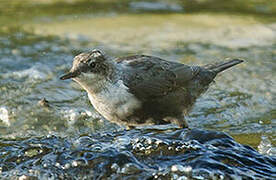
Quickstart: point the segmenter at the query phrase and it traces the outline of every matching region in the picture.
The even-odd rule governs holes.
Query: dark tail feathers
[[[204,68],[205,68],[216,73],[219,73],[231,67],[241,63],[244,61],[240,59],[234,59],[226,62],[211,64],[205,65]]]

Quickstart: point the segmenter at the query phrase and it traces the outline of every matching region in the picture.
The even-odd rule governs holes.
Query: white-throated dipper
[[[100,50],[95,49],[91,51],[79,54],[74,58],[73,65],[69,73],[68,73],[59,78],[63,80],[71,78],[82,86],[87,91],[89,99],[96,110],[105,118],[110,121],[118,124],[127,126],[129,128],[141,125],[156,125],[174,123],[181,127],[188,127],[184,117],[191,109],[197,98],[208,89],[209,85],[213,80],[217,74],[244,61],[239,59],[234,59],[226,62],[210,64],[203,66],[190,66],[180,63],[167,61],[154,56],[139,55],[117,58],[112,58],[108,56]]]

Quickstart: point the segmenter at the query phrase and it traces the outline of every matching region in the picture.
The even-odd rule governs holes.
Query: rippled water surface
[[[70,1],[55,3],[49,0],[40,2],[32,1],[15,1],[11,2],[5,1],[0,6],[4,16],[0,16],[0,177],[9,179],[30,177],[42,179],[76,179],[103,178],[166,179],[190,178],[199,179],[220,179],[257,178],[276,179],[276,83],[276,27],[274,2],[269,6],[264,2],[248,7],[243,4],[239,6],[245,13],[237,13],[227,6],[224,13],[215,13],[212,8],[197,12],[195,6],[178,1],[174,3],[164,1],[160,3],[128,1],[121,4],[111,1],[80,2]],[[140,53],[153,55],[166,59],[192,65],[197,64],[201,65],[229,58],[243,58],[244,63],[218,76],[216,81],[198,101],[187,119],[191,129],[178,130],[174,125],[146,127],[128,131],[103,119],[92,107],[85,92],[73,81],[60,81],[59,76],[69,70],[74,56],[79,53],[96,47],[115,57]],[[28,13],[30,7],[35,10]],[[49,102],[43,103],[43,97]],[[198,8],[202,5],[199,0]],[[221,4],[217,4],[218,10]]]

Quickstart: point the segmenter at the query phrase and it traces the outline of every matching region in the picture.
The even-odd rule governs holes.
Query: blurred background
[[[217,178],[272,179],[276,178],[275,166],[276,144],[276,0],[147,0],[141,1],[133,0],[1,0],[0,7],[0,178],[18,178],[36,177],[40,179],[70,179],[101,178],[113,177],[152,178],[177,179],[181,174],[196,179]],[[171,61],[175,61],[191,65],[201,65],[230,58],[243,58],[245,62],[219,75],[207,92],[197,102],[193,110],[187,118],[188,123],[193,130],[175,130],[170,125],[164,129],[145,129],[126,131],[121,127],[104,120],[92,107],[84,90],[71,80],[62,81],[58,78],[70,69],[74,55],[94,48],[99,48],[114,57],[137,54],[154,55]],[[229,133],[234,140],[224,134]]]
[[[181,62],[189,65],[196,64],[201,65],[230,58],[245,58],[245,63],[225,72],[218,77],[207,93],[198,100],[193,111],[187,119],[192,127],[221,131],[229,133],[240,143],[250,145],[264,153],[272,153],[268,147],[275,147],[276,139],[276,96],[276,0],[177,0],[173,1],[165,0],[153,1],[115,0],[2,0],[0,6],[0,137],[19,137],[33,135],[54,133],[68,135],[72,135],[98,131],[122,129],[118,126],[105,121],[96,113],[88,100],[86,93],[71,81],[61,81],[57,78],[70,68],[73,57],[80,52],[96,48],[100,48],[113,57],[140,53],[157,56],[168,60]],[[39,101],[44,98],[49,101],[49,107],[42,106]]]

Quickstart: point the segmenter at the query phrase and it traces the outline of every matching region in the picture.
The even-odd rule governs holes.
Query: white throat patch
[[[77,80],[76,81],[87,91],[90,101],[96,110],[100,113],[107,119],[110,121],[117,122],[119,121],[123,123],[123,121],[137,109],[141,106],[141,102],[132,94],[128,91],[128,87],[125,86],[122,80],[117,81],[114,85],[110,82],[102,79],[97,82],[91,83],[87,83],[81,82]]]

